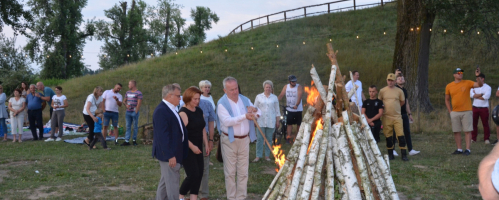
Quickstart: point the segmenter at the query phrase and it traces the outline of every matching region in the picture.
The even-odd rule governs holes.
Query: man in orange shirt
[[[483,79],[476,78],[477,82],[475,82],[468,80],[463,80],[463,70],[459,68],[454,70],[454,81],[450,83],[446,86],[445,95],[445,101],[447,109],[450,114],[452,126],[452,130],[454,133],[454,138],[457,146],[457,150],[451,154],[462,154],[466,156],[470,155],[471,131],[473,131],[472,120],[473,120],[472,113],[472,106],[470,96],[470,89],[484,86],[483,85]],[[461,145],[461,131],[465,132],[466,150],[463,152]],[[478,77],[480,73],[480,69],[478,67],[475,72],[476,77]],[[452,98],[452,104],[450,103]]]

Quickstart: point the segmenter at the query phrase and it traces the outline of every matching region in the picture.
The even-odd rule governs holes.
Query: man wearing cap
[[[473,131],[473,127],[472,122],[473,121],[472,106],[470,96],[470,90],[473,88],[483,87],[483,79],[477,78],[477,83],[469,80],[462,80],[463,76],[463,70],[459,68],[454,70],[454,81],[450,83],[446,86],[445,93],[445,101],[447,109],[450,114],[452,126],[452,129],[457,148],[458,149],[451,154],[457,154],[470,155],[471,131]],[[465,133],[465,137],[466,149],[463,153],[461,146],[461,131]],[[480,74],[480,70],[481,69],[477,68],[474,74],[478,77]]]
[[[476,88],[471,89],[470,93],[470,97],[473,98],[472,110],[473,116],[473,125],[472,138],[472,142],[477,142],[477,134],[478,132],[477,127],[479,118],[481,118],[482,123],[484,130],[484,138],[485,144],[490,144],[489,137],[490,137],[489,114],[489,99],[491,95],[491,88],[488,84],[484,83],[482,87]],[[477,79],[481,79],[481,82],[484,82],[485,76],[483,73],[480,73]]]
[[[378,99],[382,100],[384,105],[384,110],[382,118],[383,132],[386,138],[386,143],[390,160],[394,160],[393,148],[394,150],[393,135],[393,131],[395,131],[397,139],[398,139],[403,161],[408,161],[407,154],[407,150],[405,138],[403,128],[403,122],[401,112],[401,106],[405,104],[405,97],[403,91],[399,88],[395,87],[396,77],[394,73],[390,73],[387,77],[387,86],[381,89],[379,94]]]
[[[287,134],[286,139],[287,143],[291,143],[295,137],[292,134],[292,125],[296,125],[298,131],[302,120],[302,110],[303,112],[302,99],[303,89],[301,85],[297,84],[297,77],[291,74],[288,78],[289,84],[285,85],[282,90],[278,98],[279,102],[285,95],[286,97],[287,108],[286,106],[287,114]]]

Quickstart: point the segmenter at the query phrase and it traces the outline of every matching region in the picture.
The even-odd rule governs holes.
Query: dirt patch
[[[0,170],[0,183],[4,182],[3,181],[3,178],[8,177],[8,172],[10,171],[4,170]]]
[[[423,169],[427,169],[428,167],[421,165],[413,165],[413,167]]]
[[[267,174],[275,176],[277,173],[275,170],[275,168],[271,167],[265,167],[265,169],[260,173],[265,174]]]
[[[59,197],[63,195],[55,190],[58,188],[44,186],[40,186],[40,187],[34,190],[30,196],[28,196],[28,199],[46,199],[51,199],[55,197]]]
[[[137,189],[138,188],[130,185],[121,185],[117,186],[110,186],[101,188],[104,190],[119,191],[129,191],[133,193],[134,191],[135,193]]]
[[[247,198],[245,199],[250,200],[261,200],[263,196],[263,195],[256,194],[250,193],[248,193],[247,196]]]
[[[0,167],[12,167],[23,166],[30,165],[35,163],[35,161],[14,161],[16,162],[11,162],[0,164]]]

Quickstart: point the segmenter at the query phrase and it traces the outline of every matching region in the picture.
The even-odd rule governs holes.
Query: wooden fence
[[[356,0],[339,0],[335,1],[321,4],[311,5],[303,7],[287,10],[271,14],[252,19],[239,25],[228,34],[234,34],[270,24],[289,21],[295,19],[303,18],[313,16],[335,12],[340,12],[361,9],[378,6],[384,6],[385,4],[395,2],[395,0],[380,0],[380,2],[368,4],[358,5],[356,4]],[[341,8],[331,9],[331,4],[341,3],[344,2],[348,2],[350,1],[354,2],[352,6],[343,7]],[[307,12],[307,8],[311,8],[323,6],[325,7],[327,4],[327,10],[320,11],[316,12]],[[288,16],[289,12],[298,11],[303,9],[303,14],[292,16]],[[270,18],[274,16],[280,17],[279,19],[271,21]],[[262,19],[265,23],[259,23]],[[258,24],[255,23],[258,22]]]

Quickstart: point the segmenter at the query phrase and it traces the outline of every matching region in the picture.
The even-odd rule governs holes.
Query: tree
[[[188,27],[189,35],[189,45],[192,46],[197,45],[203,43],[206,38],[205,30],[210,30],[212,27],[212,23],[216,23],[215,24],[219,21],[219,17],[207,7],[205,7],[197,6],[195,10],[191,8],[191,16],[194,21],[194,24],[193,24]]]
[[[0,0],[0,32],[2,32],[4,24],[11,26],[14,31],[14,34],[17,34],[19,32],[26,35],[25,31],[28,26],[28,23],[31,23],[33,21],[32,16],[30,12],[23,9],[23,5],[16,0]]]
[[[174,15],[180,15],[180,10],[179,10],[182,6],[177,4],[173,4],[173,0],[158,0],[158,5],[150,7],[148,14],[151,20],[149,24],[150,25],[150,29],[154,37],[158,39],[157,45],[156,45],[155,49],[161,52],[161,54],[166,54],[169,47],[169,40],[175,33],[175,27],[172,25],[175,23],[174,19]]]
[[[21,81],[32,82],[34,79],[31,68],[29,67],[31,63],[27,57],[27,55],[22,53],[22,47],[15,48],[16,38],[7,38],[4,34],[0,34],[0,77],[1,83],[4,88],[4,92],[8,95],[12,93],[15,88],[20,87]]]
[[[93,35],[95,29],[92,22],[90,21],[83,25],[84,29],[80,31],[80,27],[84,22],[81,10],[87,5],[87,0],[59,0],[55,1],[41,0],[31,0],[27,2],[32,9],[33,14],[36,18],[35,22],[28,27],[33,31],[28,36],[28,42],[25,48],[29,53],[30,58],[42,65],[41,78],[59,78],[66,79],[77,76],[81,76],[84,65],[82,62],[82,51],[85,43],[85,39]]]
[[[187,21],[185,19],[181,17],[181,13],[180,10],[175,10],[172,17],[175,27],[174,25],[175,30],[174,34],[170,40],[174,47],[175,46],[178,50],[187,46],[188,38],[189,38],[188,31],[184,30],[185,21]]]
[[[147,6],[145,2],[132,0],[131,5],[128,9],[128,2],[121,2],[112,7],[111,9],[105,10],[105,16],[112,20],[109,22],[102,20],[96,21],[96,26],[98,31],[96,39],[104,41],[104,45],[101,49],[102,54],[99,54],[99,66],[104,70],[116,68],[122,65],[141,60],[145,58],[153,52],[153,44],[158,43],[143,26],[146,25],[146,21],[144,17]]]
[[[428,83],[430,43],[433,25],[437,19],[440,26],[446,27],[456,33],[462,30],[468,34],[475,33],[478,31],[482,31],[487,41],[486,44],[495,51],[499,50],[499,41],[496,32],[499,25],[499,16],[496,14],[499,10],[499,1],[493,0],[479,0],[475,1],[459,0],[399,0],[397,3],[397,27],[396,42],[392,69],[400,68],[406,75],[406,87],[411,98],[410,104],[414,107],[419,102],[420,109],[424,112],[428,112],[434,110],[429,98]]]

